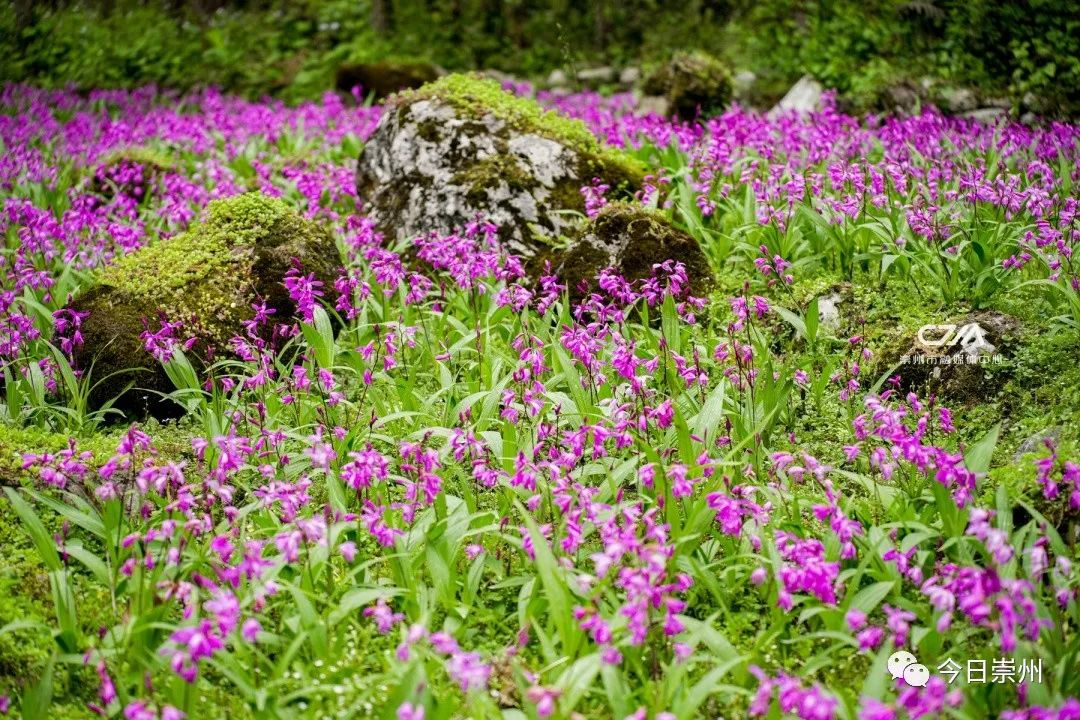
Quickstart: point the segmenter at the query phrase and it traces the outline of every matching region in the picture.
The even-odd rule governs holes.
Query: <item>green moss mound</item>
[[[672,112],[685,120],[692,120],[700,113],[705,116],[721,112],[730,100],[732,93],[732,81],[730,71],[722,62],[704,52],[676,53],[669,62],[658,68],[646,81],[644,89],[647,94],[665,96]]]
[[[517,96],[504,90],[497,81],[474,74],[451,74],[415,90],[406,91],[396,96],[394,103],[405,104],[424,99],[437,99],[448,103],[465,114],[476,118],[491,115],[503,121],[521,133],[530,133],[564,144],[594,161],[596,167],[614,170],[628,181],[639,184],[645,170],[641,163],[615,148],[605,145],[592,134],[584,123],[544,108],[532,99]]]
[[[597,274],[606,267],[616,267],[629,282],[651,277],[654,265],[672,259],[685,265],[692,295],[705,297],[715,282],[710,265],[696,240],[673,225],[659,212],[631,203],[616,202],[606,205],[585,227],[579,237],[554,265],[573,296],[595,289]]]
[[[203,221],[181,235],[155,243],[123,257],[96,276],[97,285],[77,298],[72,308],[90,314],[83,326],[84,344],[75,357],[80,368],[93,367],[93,377],[102,382],[91,398],[97,405],[119,395],[130,380],[142,388],[165,391],[170,388],[139,336],[148,326],[155,331],[163,321],[183,323],[182,338],[196,338],[196,356],[207,356],[215,349],[223,349],[253,314],[252,303],[261,298],[276,310],[275,320],[287,320],[295,309],[282,280],[296,258],[305,273],[313,272],[327,287],[340,260],[333,240],[321,226],[301,216],[284,201],[254,192],[211,202]]]

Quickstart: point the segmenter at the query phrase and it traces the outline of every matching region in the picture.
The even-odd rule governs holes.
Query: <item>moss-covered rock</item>
[[[129,147],[113,151],[102,158],[91,168],[88,183],[89,190],[109,201],[121,193],[140,202],[154,192],[159,181],[167,173],[175,170],[173,160],[165,153],[146,147]]]
[[[676,53],[669,61],[658,68],[647,78],[643,89],[649,95],[658,95],[666,97],[671,112],[686,120],[694,119],[700,113],[705,116],[721,112],[732,98],[732,81],[730,72],[724,64],[710,55],[700,52],[688,53]]]
[[[703,297],[707,295],[713,283],[713,275],[706,257],[695,239],[673,225],[658,212],[630,203],[610,203],[587,223],[571,246],[554,260],[554,271],[567,285],[572,295],[579,296],[596,287],[596,275],[607,267],[617,268],[624,277],[631,282],[650,277],[653,273],[653,266],[670,259],[682,263],[686,268],[692,295]]]
[[[1008,379],[1011,369],[1010,358],[1023,335],[1022,324],[1018,319],[999,312],[979,311],[943,323],[910,329],[909,335],[880,354],[873,368],[875,378],[885,373],[898,378],[902,390],[940,396],[953,403],[974,403],[986,401],[996,396]]]
[[[359,87],[364,96],[372,95],[377,99],[383,99],[395,93],[405,90],[414,89],[439,78],[444,72],[431,63],[387,60],[381,62],[349,64],[339,67],[336,73],[335,86],[338,91],[347,93],[352,91],[354,87]]]
[[[97,405],[120,394],[131,379],[139,388],[169,391],[168,379],[147,352],[139,335],[146,329],[157,330],[162,321],[182,323],[181,337],[196,339],[195,356],[205,357],[214,349],[223,349],[253,315],[252,304],[259,298],[275,309],[275,321],[287,320],[296,309],[282,281],[294,260],[328,286],[340,261],[334,241],[320,225],[299,215],[282,200],[251,193],[211,202],[204,220],[179,236],[152,244],[123,257],[96,276],[97,284],[77,297],[72,308],[89,314],[82,327],[84,343],[75,356],[79,367],[88,368],[93,362],[93,377],[100,382],[91,399]],[[136,392],[127,394],[120,408],[141,409],[157,396]]]
[[[498,83],[473,75],[451,75],[393,99],[360,156],[356,183],[366,211],[382,231],[395,238],[408,240],[430,231],[449,232],[482,215],[499,225],[501,238],[514,252],[527,258],[537,254],[536,236],[558,236],[567,233],[575,222],[564,210],[585,210],[580,188],[598,177],[617,193],[629,194],[640,185],[644,170],[637,161],[620,151],[602,144],[581,122],[545,110],[533,101],[504,92]]]

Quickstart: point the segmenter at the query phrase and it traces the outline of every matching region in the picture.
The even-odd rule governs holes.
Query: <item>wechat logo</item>
[[[886,663],[891,676],[895,679],[903,679],[910,687],[926,687],[930,676],[930,670],[924,665],[919,663],[916,657],[908,651],[900,650],[891,655]]]

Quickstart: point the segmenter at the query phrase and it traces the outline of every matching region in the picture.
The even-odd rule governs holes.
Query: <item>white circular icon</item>
[[[903,672],[903,679],[910,687],[924,687],[927,685],[930,675],[929,669],[924,665],[918,663],[914,663],[907,666]]]
[[[892,678],[898,679],[903,677],[905,668],[918,662],[915,656],[911,653],[905,650],[901,650],[892,654],[887,661],[887,666]]]

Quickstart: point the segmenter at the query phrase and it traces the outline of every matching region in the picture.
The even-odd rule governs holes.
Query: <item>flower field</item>
[[[599,138],[649,169],[634,202],[677,224],[698,242],[713,271],[703,291],[676,257],[634,281],[606,268],[587,286],[570,287],[549,269],[534,273],[500,244],[499,228],[481,217],[454,232],[390,241],[366,217],[355,186],[356,159],[384,110],[329,95],[320,103],[250,102],[208,91],[183,96],[151,90],[80,93],[7,85],[0,96],[0,360],[3,389],[0,431],[0,713],[27,718],[552,718],[1055,719],[1080,718],[1080,257],[1080,126],[985,124],[928,110],[908,118],[848,117],[835,109],[768,116],[734,107],[708,121],[684,123],[636,111],[631,95],[537,94],[540,103],[579,120]],[[234,215],[304,218],[329,233],[337,250],[332,283],[296,264],[277,283],[297,312],[281,319],[263,302],[244,309],[243,329],[209,353],[192,338],[212,317],[143,316],[141,367],[119,377],[120,391],[159,371],[173,388],[158,393],[166,418],[98,398],[109,378],[87,361],[86,315],[73,304],[132,254],[203,224],[234,222]],[[932,372],[909,361],[920,328],[971,323],[1009,325],[993,339],[993,362]],[[599,181],[581,188],[588,216],[618,202]],[[904,650],[930,673],[919,682],[891,667]],[[170,284],[169,263],[149,284]]]

